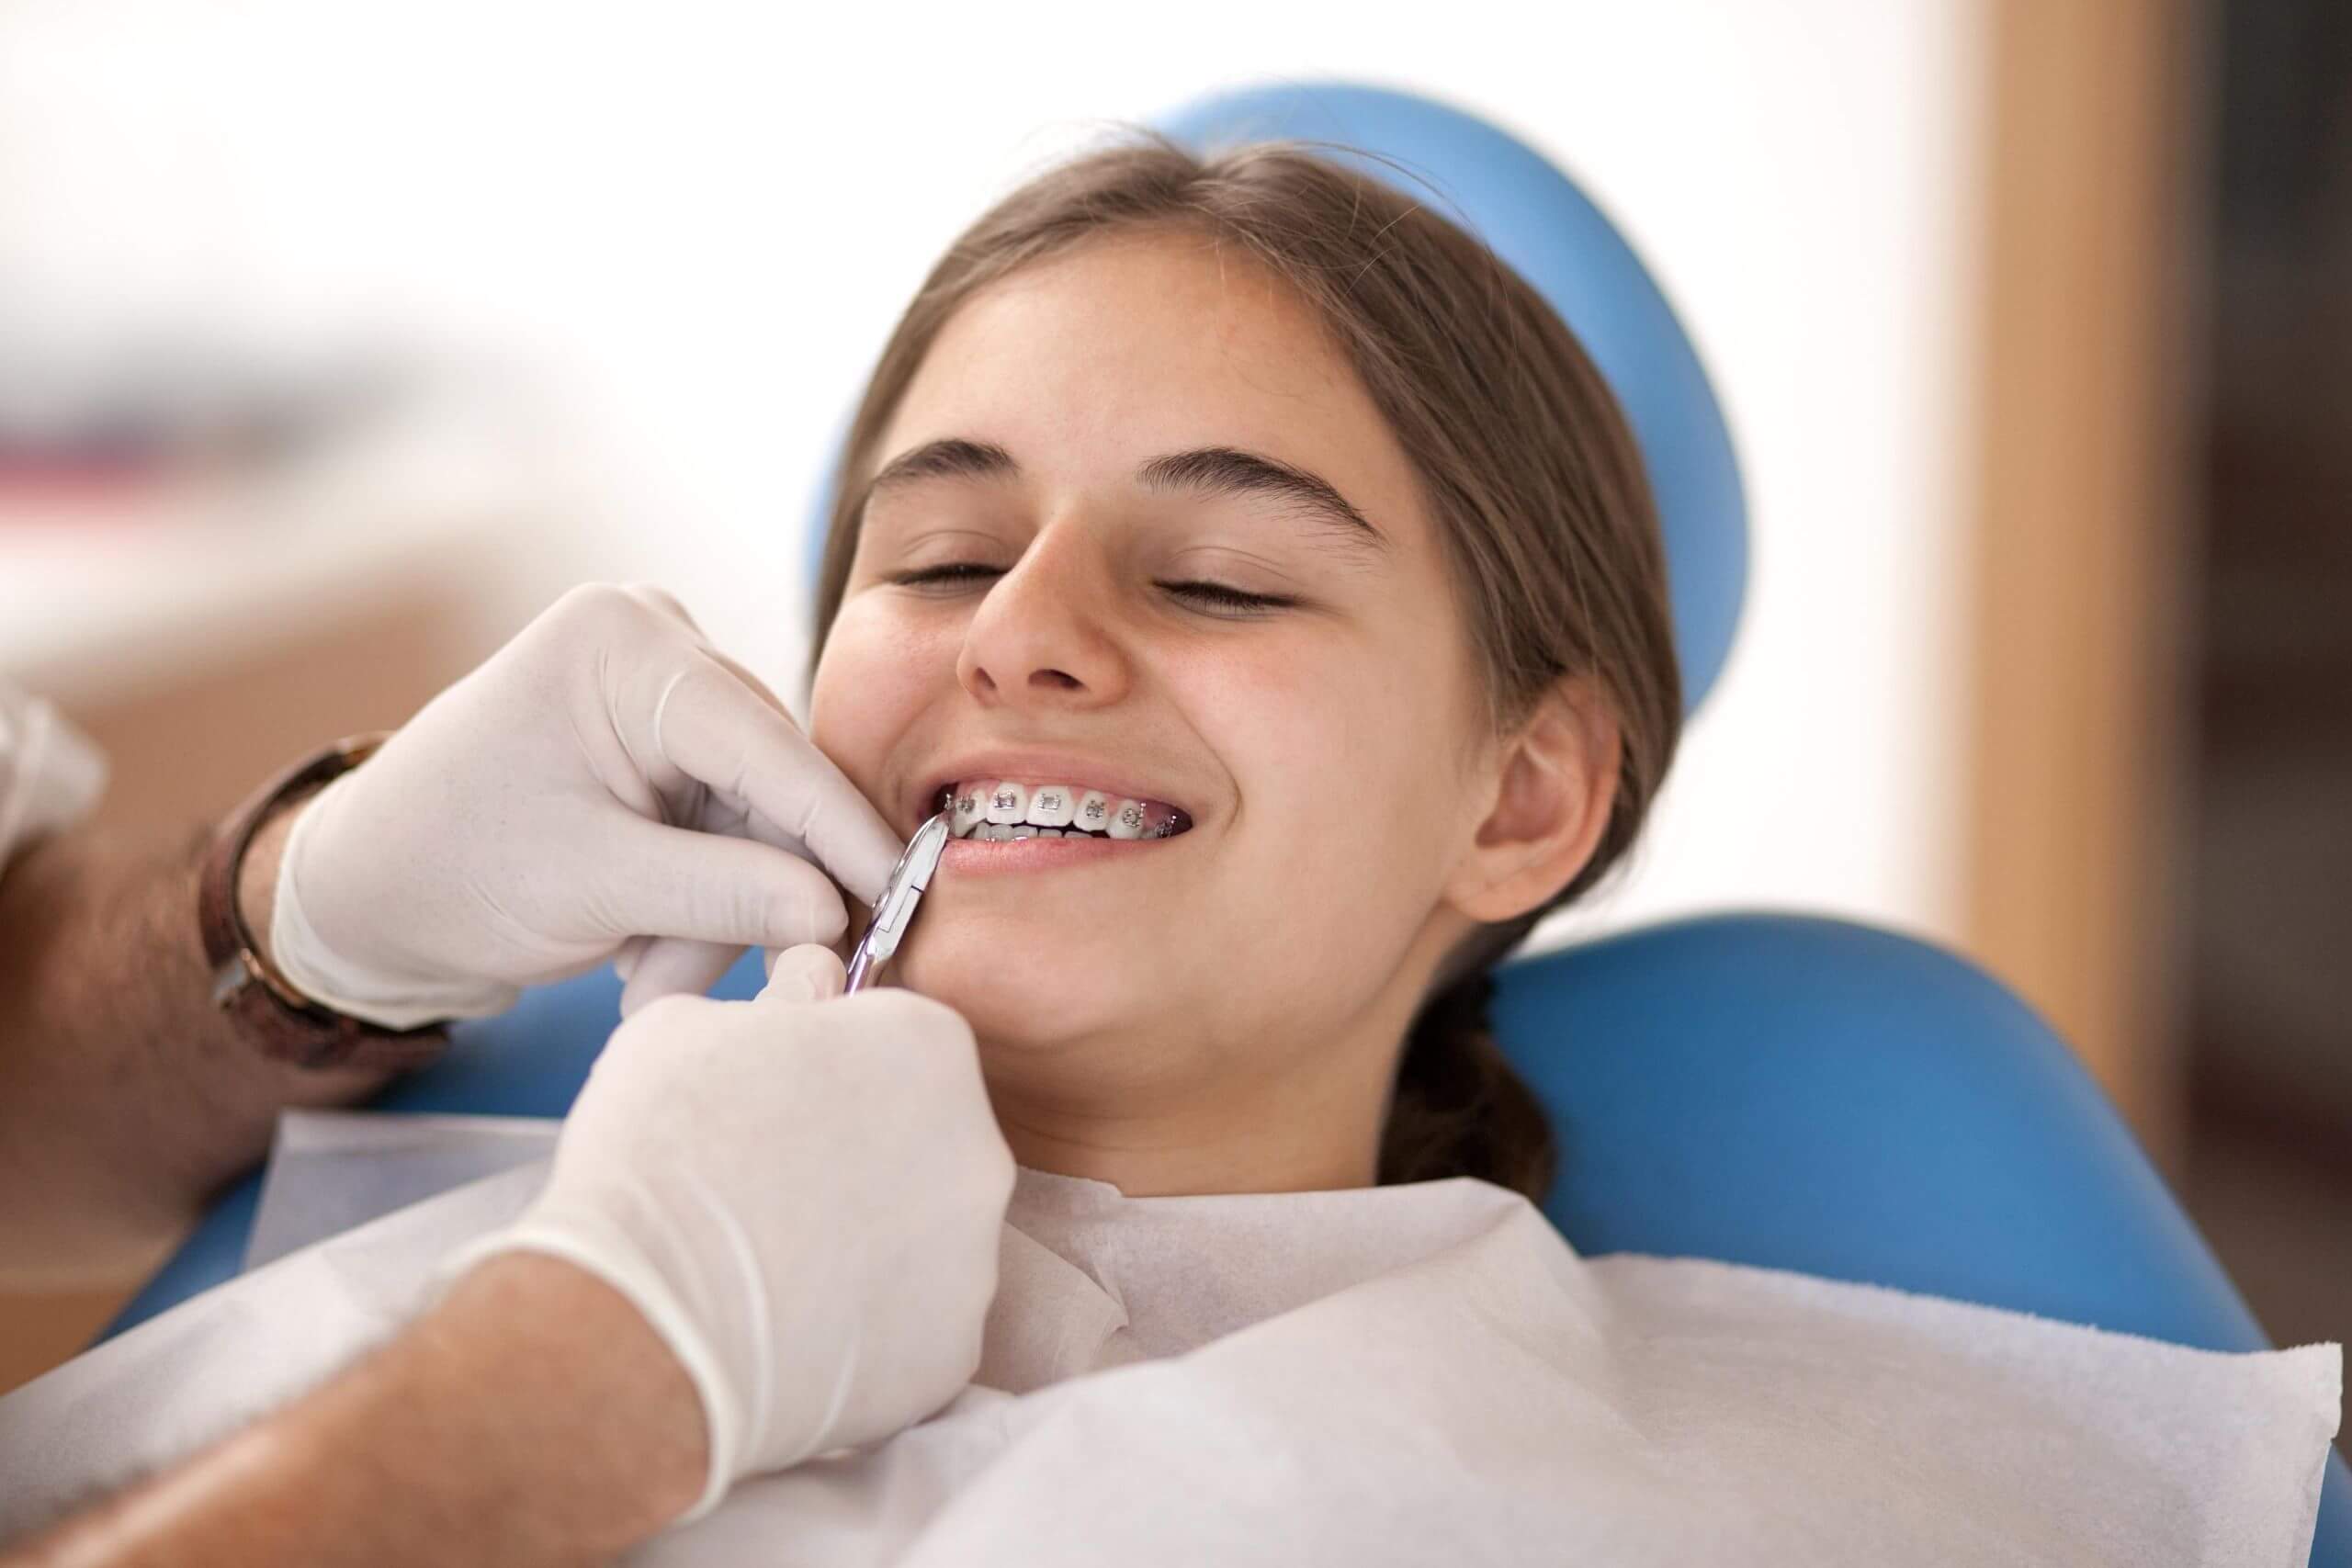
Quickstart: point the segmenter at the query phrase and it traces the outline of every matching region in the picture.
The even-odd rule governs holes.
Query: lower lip
[[[1097,863],[1134,854],[1164,852],[1170,843],[1186,836],[1179,833],[1171,839],[1038,838],[991,840],[972,838],[952,839],[942,852],[941,867],[959,874],[998,874],[1056,869]]]

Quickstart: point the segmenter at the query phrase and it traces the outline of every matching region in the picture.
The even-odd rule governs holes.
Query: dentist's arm
[[[781,956],[766,993],[750,1004],[681,998],[642,1011],[616,1032],[565,1124],[547,1189],[514,1224],[447,1259],[447,1294],[381,1350],[299,1403],[0,1560],[0,1568],[126,1568],[134,1564],[546,1564],[602,1562],[673,1520],[714,1508],[735,1480],[888,1438],[956,1398],[978,1367],[1014,1165],[992,1116],[969,1030],[949,1009],[900,990],[842,997],[839,958],[807,946]]]
[[[270,820],[247,852],[237,888],[245,922],[273,964],[311,999],[387,1027],[503,1011],[522,989],[617,960],[629,971],[625,1012],[662,995],[705,989],[744,947],[835,942],[847,923],[838,883],[862,900],[876,897],[901,847],[887,824],[754,680],[715,650],[675,604],[652,590],[591,587],[569,593],[481,668],[435,698],[368,761]],[[379,1085],[381,1071],[293,1068],[268,1057],[215,1009],[196,919],[198,844],[160,852],[68,833],[36,848],[0,878],[0,1280],[61,1284],[120,1268],[187,1224],[207,1194],[260,1156],[279,1107],[350,1101]]]
[[[204,1197],[262,1155],[279,1108],[347,1103],[381,1085],[382,1071],[300,1068],[265,1056],[209,999],[211,982],[195,918],[200,844],[160,850],[84,829],[51,838],[15,862],[0,883],[0,1290],[74,1289],[112,1280],[189,1224]],[[282,824],[258,840],[247,859],[243,899],[249,922],[267,908]]]
[[[254,1564],[513,1564],[517,1568],[606,1562],[689,1508],[704,1483],[707,1462],[704,1423],[691,1381],[637,1311],[612,1289],[569,1263],[520,1254],[486,1262],[393,1341],[315,1393],[167,1472],[1,1556],[0,1568],[248,1568]]]

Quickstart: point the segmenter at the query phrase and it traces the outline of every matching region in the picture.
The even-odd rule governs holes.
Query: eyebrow
[[[1312,472],[1256,453],[1219,445],[1157,456],[1137,466],[1133,477],[1137,486],[1151,491],[1265,498],[1283,504],[1311,524],[1337,532],[1350,543],[1385,548],[1389,541],[1337,488]],[[889,490],[941,479],[995,481],[1018,479],[1022,471],[1016,460],[1000,445],[958,437],[930,441],[889,460],[868,483],[865,500]]]

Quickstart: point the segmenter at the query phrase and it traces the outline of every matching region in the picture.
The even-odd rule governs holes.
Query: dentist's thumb
[[[842,995],[846,979],[843,963],[832,950],[820,944],[808,943],[788,948],[775,955],[766,985],[759,994],[758,1001],[806,1002],[828,999]]]

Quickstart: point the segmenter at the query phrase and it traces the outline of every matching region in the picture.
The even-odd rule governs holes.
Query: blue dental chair
[[[1957,956],[1900,935],[1834,919],[1759,912],[1671,921],[1511,964],[1500,974],[1494,1014],[1500,1040],[1555,1117],[1564,1160],[1544,1210],[1578,1251],[1695,1255],[1943,1295],[2221,1351],[2267,1349],[2267,1340],[2199,1235],[2067,1044],[1998,982]],[[1543,155],[1490,124],[1424,97],[1344,85],[1279,85],[1214,96],[1158,122],[1187,145],[1293,136],[1366,150],[1406,167],[1328,151],[1463,221],[1534,283],[1574,327],[1626,409],[1644,453],[1664,521],[1686,700],[1695,707],[1727,656],[1747,575],[1746,510],[1728,431],[1695,349],[1645,269],[1608,220]],[[393,1086],[375,1102],[383,1110],[557,1117],[565,1111],[617,1016],[618,980],[608,971],[531,993],[505,1017],[463,1025],[442,1062]],[[236,1185],[106,1332],[110,1336],[237,1273],[258,1198],[257,1174]],[[2329,1461],[2311,1563],[2352,1568],[2352,1479],[2339,1452]],[[756,954],[725,977],[715,995],[748,998],[762,983]]]

